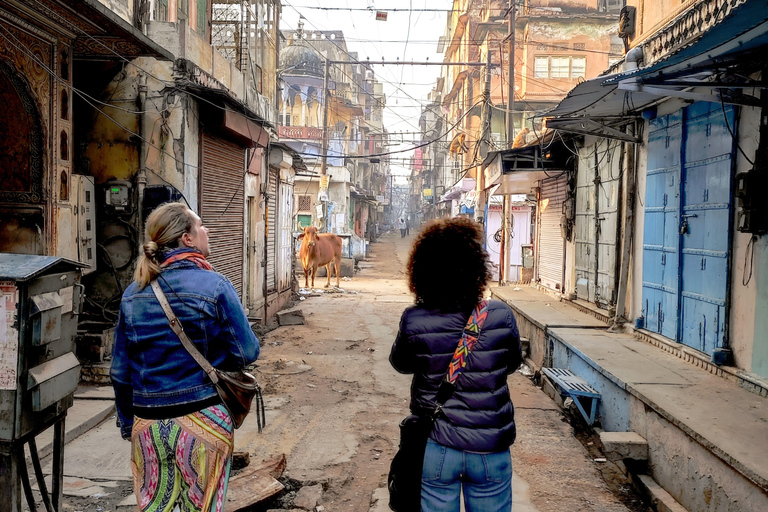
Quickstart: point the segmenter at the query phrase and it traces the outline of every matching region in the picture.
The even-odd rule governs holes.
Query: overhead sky
[[[448,11],[452,8],[452,0],[289,0],[283,0],[281,30],[291,30],[297,27],[300,16],[304,18],[304,30],[340,30],[344,32],[348,51],[358,53],[359,60],[375,62],[383,59],[389,61],[442,61],[442,54],[437,53],[439,36],[444,36]],[[434,86],[440,73],[441,66],[381,65],[372,66],[377,80],[383,84],[387,100],[384,115],[384,124],[396,145],[389,146],[390,152],[410,148],[420,140],[418,123],[422,105],[428,103],[428,95]],[[393,174],[402,176],[411,175],[406,165],[413,151],[391,155],[391,170]],[[387,21],[376,21],[376,11],[387,12]],[[445,10],[440,12],[422,11],[417,9]],[[397,182],[405,183],[404,177]]]

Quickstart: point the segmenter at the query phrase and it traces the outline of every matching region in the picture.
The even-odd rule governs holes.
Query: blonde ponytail
[[[161,262],[162,254],[166,251],[177,248],[179,244],[179,240],[184,234],[192,231],[194,227],[194,218],[191,211],[185,204],[172,202],[163,204],[152,212],[146,220],[145,235],[146,240],[134,274],[134,280],[141,290],[161,273]]]

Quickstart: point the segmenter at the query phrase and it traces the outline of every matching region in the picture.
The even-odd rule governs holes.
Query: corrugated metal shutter
[[[563,291],[564,259],[564,240],[561,233],[560,221],[563,214],[562,205],[567,196],[567,174],[559,178],[543,180],[540,191],[541,197],[539,204],[540,211],[539,224],[538,277],[542,285],[555,290]]]
[[[293,196],[293,186],[285,182],[279,183],[279,192],[278,231],[279,242],[278,253],[278,288],[280,292],[290,289],[291,285],[293,241],[292,230]]]
[[[266,221],[267,225],[266,232],[266,269],[267,291],[269,293],[275,292],[277,288],[276,270],[277,252],[277,239],[278,235],[277,224],[278,213],[277,208],[278,201],[277,192],[278,171],[270,168],[268,176],[268,184],[267,191],[268,197],[267,204]]]
[[[242,147],[207,133],[203,133],[202,176],[200,191],[200,214],[203,221],[210,231],[209,238],[211,253],[209,259],[215,270],[226,276],[232,283],[239,294],[243,293],[244,246],[244,193],[245,151]]]

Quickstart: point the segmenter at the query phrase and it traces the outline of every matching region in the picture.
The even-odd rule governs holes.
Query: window
[[[311,211],[312,207],[312,196],[308,195],[298,195],[298,211]]]
[[[571,78],[585,77],[586,71],[586,57],[573,57],[571,60]]]
[[[550,78],[569,78],[569,67],[570,61],[569,57],[551,57],[550,68]]]
[[[549,57],[540,57],[536,56],[534,64],[534,77],[539,78],[549,78]]]
[[[586,73],[586,57],[554,56],[536,56],[534,62],[534,78],[574,78],[585,77]]]
[[[574,43],[573,45],[573,49],[576,50],[585,50],[586,48],[586,44],[584,43]]]

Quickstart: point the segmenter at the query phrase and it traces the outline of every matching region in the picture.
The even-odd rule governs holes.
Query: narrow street
[[[294,306],[303,312],[306,324],[280,327],[262,336],[263,347],[256,371],[265,393],[267,425],[262,434],[257,431],[256,418],[251,414],[236,435],[236,450],[249,452],[251,464],[285,453],[287,464],[282,480],[287,491],[251,509],[255,511],[295,508],[296,489],[319,484],[323,488],[319,503],[327,511],[387,511],[386,476],[399,439],[398,422],[407,414],[410,377],[396,373],[388,363],[389,350],[396,333],[400,313],[412,300],[405,281],[404,268],[412,236],[402,239],[392,232],[371,246],[371,254],[354,278],[342,282],[343,293],[312,292]],[[613,493],[599,473],[606,466],[592,441],[580,443],[559,407],[519,371],[510,378],[519,436],[512,449],[514,470],[514,508],[515,512],[645,511],[628,490],[609,478],[613,484]],[[67,445],[65,453],[65,510],[85,512],[127,512],[133,505],[130,484],[129,443],[120,440],[113,417]],[[44,470],[50,474],[50,461],[44,461]]]

